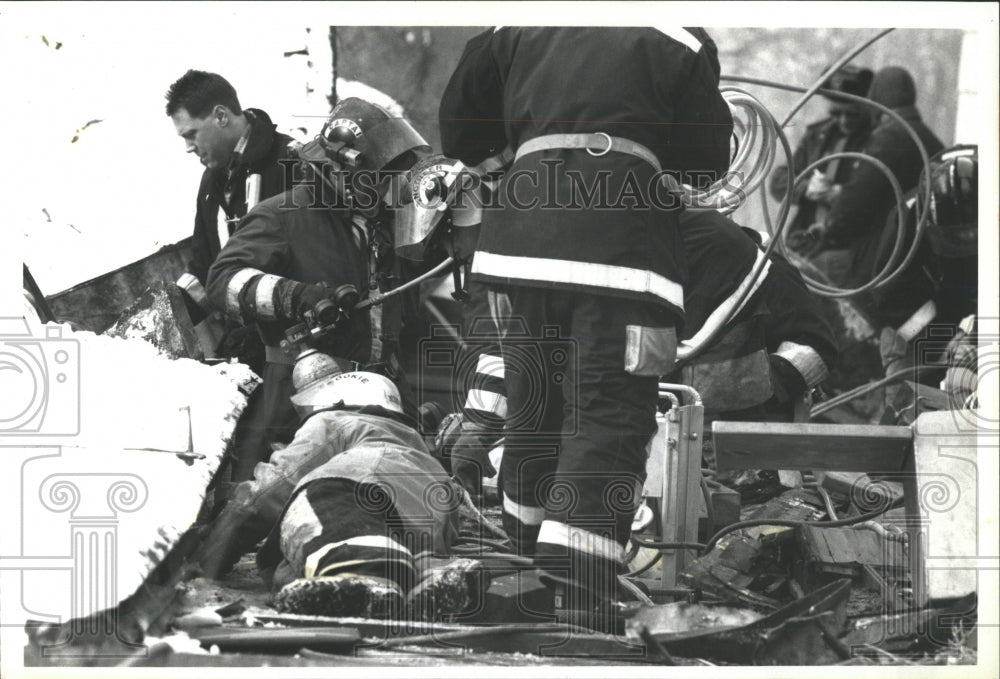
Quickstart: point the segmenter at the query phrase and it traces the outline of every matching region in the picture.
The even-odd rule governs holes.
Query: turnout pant
[[[411,536],[406,535],[397,512],[386,490],[377,485],[338,478],[314,480],[298,491],[284,512],[280,526],[280,550],[284,558],[282,573],[276,573],[274,588],[278,589],[293,578],[326,576],[344,573],[381,577],[396,583],[406,593],[414,583],[415,575]]]
[[[655,418],[658,375],[667,373],[677,350],[672,318],[664,311],[648,303],[559,290],[512,286],[490,290],[490,308],[499,332],[507,399],[504,456],[501,469],[503,525],[520,553],[532,557],[551,581],[560,581],[592,603],[616,599],[616,578],[624,559],[624,550],[645,477],[646,447],[656,429]]]

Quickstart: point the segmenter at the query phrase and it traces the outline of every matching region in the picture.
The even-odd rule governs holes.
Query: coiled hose
[[[929,159],[922,141],[910,125],[899,115],[887,107],[863,97],[822,89],[828,77],[894,29],[889,28],[862,42],[839,58],[807,89],[763,79],[722,75],[722,80],[770,87],[803,93],[780,125],[760,102],[744,90],[727,86],[720,89],[730,106],[748,116],[745,121],[734,113],[734,126],[737,136],[737,152],[727,175],[703,192],[683,186],[686,204],[692,209],[716,209],[728,214],[736,209],[743,199],[758,189],[773,167],[777,143],[781,143],[786,156],[787,166],[791,167],[791,150],[782,130],[816,93],[831,95],[870,107],[894,119],[907,133],[917,146],[924,168],[919,184],[923,199],[917,203],[917,221],[913,242],[904,257],[902,252],[906,241],[906,229],[902,190],[892,171],[878,159],[866,154],[846,152],[829,155],[804,169],[788,183],[779,210],[776,224],[772,224],[766,191],[762,191],[762,201],[768,234],[785,251],[782,234],[790,207],[791,189],[807,177],[816,166],[837,158],[852,158],[872,163],[887,179],[892,187],[897,207],[897,232],[893,251],[883,267],[867,282],[854,289],[844,289],[814,279],[803,273],[804,280],[812,291],[824,297],[847,298],[885,286],[897,279],[912,263],[919,249],[929,212],[930,198]],[[770,256],[774,245],[770,242],[765,255]],[[738,310],[745,300],[741,299],[734,309]],[[754,280],[760,275],[760,270],[754,270]],[[714,334],[702,346],[708,346]]]
[[[924,167],[918,184],[923,200],[917,202],[917,220],[913,241],[905,256],[900,260],[906,239],[906,224],[902,190],[892,171],[878,159],[866,154],[853,152],[844,152],[828,155],[807,166],[789,184],[789,188],[806,179],[814,168],[836,158],[853,158],[872,163],[887,179],[892,187],[897,207],[896,238],[892,254],[878,273],[866,283],[854,289],[842,289],[814,279],[803,273],[803,277],[810,289],[823,296],[833,298],[847,298],[882,287],[892,282],[910,266],[919,249],[929,214],[931,188],[928,173],[929,157],[919,136],[900,115],[888,107],[863,97],[818,88],[818,93],[831,95],[868,106],[895,120],[915,143]],[[776,226],[771,222],[766,191],[761,191],[765,221],[768,232],[774,239],[781,240],[787,210],[780,210]],[[723,76],[725,80],[767,86],[788,91],[807,92],[803,88],[761,79],[731,76]]]
[[[685,206],[693,210],[717,210],[727,214],[738,208],[745,197],[756,191],[769,174],[774,164],[780,128],[765,106],[749,92],[737,87],[726,86],[719,89],[733,114],[736,154],[731,162],[728,173],[704,190],[698,190],[686,185],[682,186]]]
[[[736,125],[737,133],[742,132],[744,136],[737,139],[738,151],[727,174],[706,189],[700,191],[687,186],[682,186],[684,203],[692,210],[720,209],[724,211],[735,209],[744,198],[760,187],[773,165],[777,143],[781,144],[786,160],[790,165],[792,152],[787,139],[769,110],[751,94],[737,87],[727,86],[719,88],[727,102],[733,107],[746,114],[747,118]],[[750,281],[728,314],[706,333],[697,344],[685,346],[683,361],[689,361],[709,347],[718,335],[743,306],[756,287],[756,281],[762,275],[779,238],[772,238],[765,247],[763,257],[759,258],[748,277]],[[779,209],[778,232],[783,229],[791,203],[792,183],[789,183]],[[751,157],[756,148],[757,158]]]

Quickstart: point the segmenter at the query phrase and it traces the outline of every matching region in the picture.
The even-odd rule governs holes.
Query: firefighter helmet
[[[318,382],[324,378],[337,375],[352,369],[347,361],[330,356],[313,348],[309,348],[303,351],[297,356],[293,370],[292,377],[293,385],[297,392],[302,392],[311,385]]]
[[[352,97],[341,101],[335,106],[317,139],[305,145],[299,153],[308,160],[321,160],[328,159],[350,170],[387,171],[408,169],[422,155],[430,152],[430,146],[405,118],[391,116],[385,109],[362,99]]]
[[[398,389],[387,377],[374,373],[357,371],[330,375],[308,385],[290,398],[297,413],[303,418],[315,412],[335,407],[354,408],[369,406],[378,406],[390,411],[403,414],[402,405]]]
[[[978,252],[978,147],[974,145],[965,145],[951,148],[937,155],[930,164],[931,204],[927,232],[928,241],[936,254],[942,257],[955,258],[976,256]]]
[[[390,185],[392,174],[410,168],[422,157],[430,152],[430,146],[405,118],[393,116],[380,106],[355,97],[342,100],[336,105],[318,137],[298,150],[300,158],[323,172],[334,170],[340,172],[333,176],[332,183],[341,197],[352,195],[351,204],[364,213],[374,213]],[[360,172],[367,175],[363,181],[358,179]]]

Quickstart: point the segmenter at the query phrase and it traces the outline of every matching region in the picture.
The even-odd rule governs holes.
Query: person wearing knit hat
[[[840,152],[861,150],[867,141],[871,128],[871,120],[862,104],[837,96],[837,92],[865,97],[874,75],[870,69],[844,66],[825,81],[820,93],[828,104],[828,116],[808,126],[793,155],[791,166],[778,167],[771,178],[769,187],[772,195],[779,200],[783,198],[789,181],[806,166],[825,156]],[[793,187],[792,202],[798,209],[786,232],[786,241],[791,249],[808,256],[819,252],[821,244],[809,232],[809,227],[824,220],[830,206],[839,194],[843,185],[849,181],[853,167],[850,162],[834,159],[816,169],[810,178]],[[816,264],[835,281],[841,277],[841,261],[823,261]]]
[[[875,274],[875,259],[886,218],[896,203],[890,180],[870,162],[855,159],[852,164],[850,179],[843,185],[839,195],[832,203],[824,221],[817,223],[813,229],[827,247],[846,248],[851,252],[851,268],[847,283],[853,287],[863,284]],[[900,122],[887,114],[876,114],[876,124],[863,150],[889,167],[905,193],[916,187],[924,165],[917,145]],[[892,110],[915,131],[929,158],[944,148],[942,142],[924,123],[916,106],[916,86],[910,73],[902,67],[892,66],[880,70],[873,80],[867,98]],[[895,228],[889,236],[894,238]]]

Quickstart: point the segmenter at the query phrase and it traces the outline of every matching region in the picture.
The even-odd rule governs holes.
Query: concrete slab
[[[923,564],[922,572],[910,568],[918,580],[914,584],[919,606],[938,599],[952,599],[967,595],[977,591],[979,560],[978,537],[979,516],[978,512],[977,417],[973,411],[941,411],[921,414],[913,424],[914,448],[912,476],[906,482],[906,502],[908,521],[917,525],[911,526],[911,559]]]

